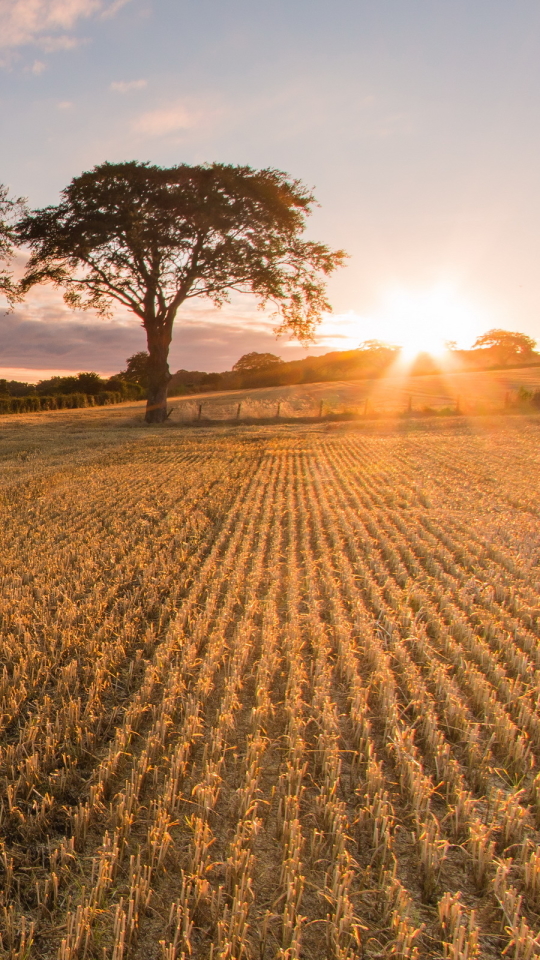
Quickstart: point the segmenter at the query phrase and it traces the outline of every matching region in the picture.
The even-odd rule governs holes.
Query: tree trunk
[[[145,422],[151,424],[162,423],[166,420],[168,415],[167,406],[167,390],[168,382],[153,389],[149,386],[145,418]]]
[[[167,417],[167,390],[171,376],[168,364],[168,356],[170,341],[170,335],[158,335],[147,330],[149,355],[148,364],[148,396],[145,417],[146,423],[153,424],[166,422]]]

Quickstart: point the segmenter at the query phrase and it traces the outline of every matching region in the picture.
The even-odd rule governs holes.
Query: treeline
[[[395,360],[399,352],[398,347],[376,341],[370,341],[356,349],[348,351],[336,351],[320,356],[313,356],[300,360],[286,362],[271,354],[248,353],[236,363],[231,371],[210,374],[197,371],[178,370],[173,376],[169,388],[169,396],[177,396],[194,392],[289,385],[345,379],[369,379],[381,376]]]
[[[32,412],[100,406],[119,403],[124,401],[142,399],[145,395],[144,387],[134,379],[127,376],[125,370],[114,377],[102,378],[95,372],[86,372],[68,376],[58,376],[40,381],[36,384],[13,380],[0,379],[0,414]]]
[[[252,352],[241,357],[229,372],[211,373],[181,369],[172,376],[168,392],[171,397],[194,393],[248,388],[282,386],[339,380],[374,379],[385,375],[398,358],[401,348],[381,341],[371,340],[363,343],[355,350],[331,352],[321,356],[309,356],[304,359],[286,362],[275,354]],[[108,378],[101,378],[95,371],[68,376],[57,376],[34,384],[0,379],[0,413],[36,411],[96,406],[146,398],[148,384],[147,369],[148,353],[141,351],[126,360],[126,369]],[[436,373],[450,366],[471,370],[499,369],[540,364],[540,353],[536,352],[534,340],[524,334],[495,329],[478,338],[471,350],[457,350],[454,344],[449,343],[446,357],[439,360],[427,354],[419,354],[408,370],[409,375],[423,375]]]
[[[44,395],[0,396],[0,414],[13,413],[38,412],[48,410],[71,409],[105,405],[119,403],[128,398],[115,391],[101,391],[97,394],[91,395],[80,393],[74,393],[63,395],[50,396]]]
[[[219,373],[179,370],[173,375],[169,388],[169,395],[174,396],[207,391],[292,385],[316,382],[358,379],[375,379],[386,374],[401,352],[399,347],[376,340],[369,340],[353,350],[332,352],[321,356],[310,356],[300,360],[285,362],[278,356],[268,353],[249,353],[240,358],[231,371]],[[419,376],[437,373],[449,365],[471,370],[501,369],[529,365],[540,364],[540,353],[535,351],[536,342],[527,335],[510,331],[494,329],[479,337],[470,350],[458,350],[453,343],[448,343],[446,357],[438,359],[426,353],[419,354],[408,370],[408,375]]]

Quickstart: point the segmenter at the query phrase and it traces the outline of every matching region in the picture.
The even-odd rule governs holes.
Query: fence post
[[[202,403],[199,403],[198,407],[198,411],[197,420],[199,420],[201,419],[202,411]]]
[[[279,401],[277,406],[276,419],[279,419],[280,417],[281,405],[281,401]]]
[[[236,419],[239,419],[240,417],[241,407],[242,403],[240,401],[237,406]]]
[[[323,418],[324,400],[321,400],[320,402],[319,413],[319,418]]]
[[[412,411],[412,395],[409,395],[408,402],[408,412],[411,413]]]

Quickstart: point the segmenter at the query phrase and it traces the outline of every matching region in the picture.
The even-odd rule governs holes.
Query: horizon
[[[374,379],[408,376],[416,364],[421,360],[433,364],[433,370],[426,373],[413,373],[412,376],[430,376],[436,373],[470,373],[491,370],[508,370],[535,366],[540,360],[540,353],[535,353],[539,342],[534,342],[534,354],[537,359],[506,363],[496,363],[494,367],[467,367],[458,356],[463,353],[472,353],[473,349],[461,348],[453,341],[449,341],[442,350],[435,352],[428,350],[408,350],[402,346],[386,341],[368,341],[353,348],[313,353],[306,353],[296,361],[321,358],[342,353],[369,351],[371,343],[396,351],[396,359]],[[69,377],[87,373],[96,373],[104,379],[120,374],[123,370],[114,370],[103,372],[86,369],[66,370],[58,371],[54,369],[37,371],[32,369],[16,368],[7,371],[0,368],[1,378],[9,382],[27,383],[34,386],[56,377]],[[196,368],[179,367],[171,372],[172,377],[181,371],[227,375],[234,371],[234,363],[231,367],[213,371]],[[284,359],[278,354],[274,354],[279,364],[293,362],[290,358]],[[479,355],[483,350],[490,351],[490,347],[480,346],[475,349]],[[502,330],[493,332],[508,333]]]

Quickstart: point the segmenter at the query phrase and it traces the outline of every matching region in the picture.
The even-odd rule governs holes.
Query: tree
[[[47,380],[38,381],[37,392],[43,395],[51,394],[55,395],[60,394],[67,395],[75,393],[84,393],[90,395],[95,395],[105,389],[106,382],[96,372],[82,372],[76,375],[56,376]]]
[[[252,352],[242,356],[232,367],[233,371],[242,373],[263,370],[276,365],[282,364],[283,360],[278,356],[270,353],[262,353]]]
[[[126,370],[120,375],[122,379],[139,385],[146,390],[148,386],[148,366],[149,356],[146,351],[141,351],[126,359]]]
[[[400,348],[396,345],[376,339],[370,339],[359,343],[357,350],[359,351],[366,352],[387,351],[391,351],[395,353],[399,352]]]
[[[523,362],[533,359],[537,356],[535,352],[536,341],[526,334],[494,328],[477,338],[473,346],[473,350],[479,349],[488,350],[493,354],[494,362],[504,364],[515,362]]]
[[[89,395],[95,395],[102,391],[105,387],[106,380],[105,382],[96,372],[80,372],[77,377],[77,392],[79,391]]]
[[[18,238],[30,247],[31,255],[21,288],[24,292],[34,284],[48,280],[63,288],[66,302],[76,308],[94,308],[102,315],[110,314],[113,301],[134,312],[146,330],[149,358],[146,422],[164,422],[169,378],[168,356],[174,322],[179,309],[189,298],[207,297],[218,307],[229,299],[231,291],[252,292],[261,306],[272,303],[281,319],[280,330],[287,330],[303,340],[309,339],[323,311],[329,309],[323,278],[343,262],[344,251],[332,251],[322,244],[300,238],[315,198],[301,182],[277,170],[218,164],[163,168],[133,161],[119,164],[104,163],[74,179],[62,194],[61,203],[30,213],[19,222]]]
[[[7,188],[0,184],[0,261],[8,266],[13,257],[15,251],[16,229],[17,220],[25,213],[24,198],[13,199],[9,197]],[[20,299],[20,294],[11,274],[8,269],[1,269],[0,274],[0,293],[4,295],[11,307]]]

